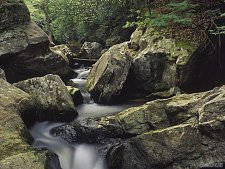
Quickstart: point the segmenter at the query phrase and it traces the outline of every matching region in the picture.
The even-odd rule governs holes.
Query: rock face
[[[215,56],[218,56],[214,48],[207,44],[207,47],[203,47],[200,43],[191,44],[185,41],[185,39],[181,40],[174,39],[167,36],[151,27],[146,28],[138,28],[131,36],[130,41],[120,44],[120,52],[121,50],[132,58],[132,62],[129,73],[127,77],[128,81],[121,86],[122,90],[127,91],[130,93],[143,93],[143,95],[148,95],[152,93],[165,91],[175,87],[181,88],[182,90],[190,92],[207,90],[211,89],[224,81],[222,77],[223,71],[218,69],[216,65],[218,62]],[[94,67],[96,74],[101,71],[99,68]],[[102,87],[98,92],[102,93],[104,88]],[[224,65],[223,61],[221,61],[221,65]],[[130,88],[131,83],[134,87]],[[100,84],[104,86],[106,84],[102,83]],[[216,41],[215,43],[215,49],[216,47]]]
[[[87,87],[88,91],[92,94],[93,99],[97,102],[105,103],[109,103],[111,101],[115,101],[118,97],[122,91],[123,87],[128,75],[132,60],[130,56],[123,52],[122,49],[123,44],[119,44],[112,47],[106,52],[105,52],[99,60],[94,65],[89,74],[87,83]]]
[[[71,143],[82,141],[91,143],[96,142],[111,144],[108,148],[107,158],[107,162],[109,169],[159,169],[163,168],[168,169],[173,169],[190,168],[197,169],[203,167],[208,167],[218,165],[222,165],[225,159],[225,153],[223,150],[225,147],[225,138],[224,129],[225,115],[224,111],[225,99],[225,85],[207,92],[188,94],[181,94],[168,99],[157,100],[149,102],[142,106],[131,108],[113,116],[96,119],[88,119],[59,127],[51,131],[56,135]],[[82,140],[83,137],[87,139]]]
[[[30,21],[29,13],[27,8],[22,0],[17,0],[13,1],[6,0],[8,1],[1,2],[0,7],[1,10],[0,15],[5,16],[0,19],[4,26],[1,25],[0,34],[0,66],[5,70],[7,78],[10,82],[14,82],[26,79],[30,77],[39,76],[45,75],[50,73],[57,74],[61,76],[65,76],[69,70],[69,64],[60,56],[52,54],[49,49],[49,41],[47,36],[34,22]]]
[[[131,109],[126,112],[123,112],[116,117],[120,122],[125,131],[138,134],[138,136],[130,139],[129,141],[111,151],[111,155],[110,160],[115,162],[116,159],[121,159],[120,164],[116,163],[112,164],[110,168],[130,169],[139,168],[137,169],[162,168],[183,168],[187,167],[195,169],[203,167],[209,167],[216,163],[222,163],[225,159],[224,153],[220,148],[225,146],[224,141],[225,138],[223,133],[224,127],[223,123],[225,118],[224,109],[224,98],[225,88],[224,86],[208,92],[188,95],[184,95],[176,96],[170,99],[160,100],[150,102],[136,110]],[[120,157],[113,155],[113,151],[119,151]]]
[[[85,42],[81,48],[79,55],[81,58],[90,59],[99,59],[101,57],[101,53],[103,49],[102,45],[100,43],[96,42]]]
[[[58,75],[53,75],[45,75],[47,76],[34,78],[19,82],[15,84],[14,85],[19,88],[30,94],[34,100],[38,109],[38,119],[41,120],[49,120],[62,121],[67,120],[65,121],[70,121],[77,116],[77,114],[72,98],[69,93],[65,85]]]
[[[44,165],[46,160],[46,157],[44,153],[39,153],[33,150],[32,150],[31,146],[27,144],[29,134],[20,116],[24,117],[28,117],[36,111],[36,107],[32,99],[28,94],[17,88],[11,85],[4,80],[0,78],[0,113],[0,157],[0,163],[1,169],[21,169],[25,168],[30,169],[44,169]]]
[[[18,24],[22,22],[29,21],[30,19],[30,17],[28,9],[24,3],[23,0],[19,0],[13,1],[8,0],[0,2],[0,18],[5,18],[0,20],[0,30],[4,30],[4,29],[14,25],[14,24]]]

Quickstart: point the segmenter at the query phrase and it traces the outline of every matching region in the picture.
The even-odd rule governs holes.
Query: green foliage
[[[25,0],[25,2],[28,7],[31,14],[31,19],[35,21],[37,24],[43,28],[44,26],[44,14],[41,8],[42,0]]]
[[[138,10],[136,12],[138,15],[138,21],[134,22],[126,22],[128,23],[124,26],[125,28],[135,26],[141,27],[144,26],[151,25],[155,27],[162,28],[166,28],[170,26],[172,26],[183,25],[181,26],[190,25],[192,22],[192,16],[193,10],[195,7],[195,5],[190,4],[188,0],[184,0],[183,2],[172,2],[161,7],[161,9],[165,9],[164,10],[163,12],[159,11],[147,11],[143,13]]]
[[[68,41],[72,39],[81,38],[86,36],[87,29],[90,24],[97,24],[101,23],[106,19],[114,14],[117,9],[122,6],[123,2],[122,0],[49,0],[48,5],[50,24],[54,38],[58,41]],[[43,5],[44,0],[25,0],[36,22],[42,22],[43,18]],[[38,14],[41,10],[41,15]]]

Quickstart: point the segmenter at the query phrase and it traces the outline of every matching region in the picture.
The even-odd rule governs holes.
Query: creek
[[[98,150],[99,145],[95,144],[70,144],[66,142],[61,139],[50,134],[50,131],[54,128],[62,125],[66,123],[46,122],[36,122],[32,128],[31,126],[30,132],[34,139],[33,146],[35,148],[45,148],[57,154],[59,159],[60,163],[62,169],[107,169],[105,160],[102,154]],[[70,80],[69,84],[80,89],[84,100],[83,104],[76,107],[77,111],[79,115],[75,120],[79,120],[84,119],[90,117],[98,117],[112,115],[122,111],[130,107],[135,106],[141,104],[137,102],[127,102],[126,104],[114,105],[101,105],[93,102],[91,98],[89,93],[85,90],[85,86],[87,78],[89,71],[89,67],[85,67],[81,66],[79,69],[73,70],[78,74],[76,78]],[[55,164],[54,169],[60,169],[59,165]]]

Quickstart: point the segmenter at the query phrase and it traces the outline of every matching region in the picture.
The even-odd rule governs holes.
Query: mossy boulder
[[[36,111],[36,106],[32,99],[30,95],[19,89],[10,84],[4,80],[0,78],[0,113],[0,163],[1,169],[21,169],[25,168],[30,169],[44,169],[44,166],[46,159],[45,153],[42,152],[38,153],[32,149],[32,147],[27,143],[31,141],[31,137],[21,117],[28,117]]]
[[[1,33],[0,34],[0,56],[1,64],[0,62],[1,67],[6,71],[7,79],[11,82],[15,82],[37,76],[42,76],[50,73],[59,75],[60,76],[65,76],[69,71],[69,63],[67,57],[63,57],[63,55],[58,54],[54,53],[49,50],[49,41],[47,36],[34,22],[30,21],[30,22],[23,23],[14,27],[8,29]]]
[[[1,169],[24,169],[26,167],[28,169],[45,169],[45,165],[46,157],[43,153],[39,153],[34,151],[29,151],[31,152],[16,154],[18,155],[11,156],[0,161],[0,163]]]
[[[27,7],[25,5],[23,0],[4,0],[0,2],[0,18],[4,18],[5,19],[0,19],[0,32],[6,28],[10,27],[11,26],[16,25],[23,22],[31,20],[30,19],[30,14]]]
[[[38,76],[43,76],[50,73],[59,75],[60,76],[66,76],[69,71],[69,66],[68,59],[62,55],[58,54],[52,53],[49,48],[49,41],[48,37],[45,32],[32,21],[30,21],[30,15],[28,10],[26,6],[22,0],[5,0],[0,2],[0,63],[0,67],[4,69],[6,73],[7,79],[10,83]]]
[[[95,63],[90,72],[88,77],[87,86],[88,91],[90,92],[93,98],[96,102],[105,103],[110,103],[108,102],[117,100],[121,93],[128,74],[130,69],[132,59],[131,58],[131,57],[124,52],[122,52],[124,44],[119,44],[112,47],[106,52],[102,55],[100,59]]]
[[[84,44],[83,44],[79,53],[79,57],[86,59],[99,59],[101,57],[101,53],[103,49],[103,47],[100,43],[96,42],[84,42]]]
[[[225,140],[224,127],[225,116],[224,111],[224,99],[225,85],[207,92],[192,94],[184,94],[168,99],[158,100],[150,102],[143,106],[129,109],[111,118],[118,119],[119,123],[126,132],[139,135],[130,139],[119,146],[115,144],[108,153],[108,163],[111,169],[147,169],[152,168],[159,169],[164,168],[168,169],[173,168],[185,168],[187,167],[195,169],[213,166],[218,163],[223,165],[225,152],[220,149],[225,147],[224,140]],[[110,122],[110,117],[108,121]]]
[[[36,117],[40,120],[46,120],[65,121],[69,121],[76,117],[77,115],[73,101],[71,96],[65,85],[59,76],[50,74],[43,77],[38,77],[19,82],[14,84],[17,87],[21,89],[30,94],[35,102],[38,109],[38,117]]]

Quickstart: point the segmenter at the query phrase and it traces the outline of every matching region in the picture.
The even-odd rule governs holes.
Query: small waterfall
[[[93,144],[92,145],[84,144],[79,144],[73,145],[69,144],[61,139],[57,137],[52,136],[50,133],[51,129],[63,125],[63,123],[43,122],[37,122],[30,130],[31,134],[35,140],[32,146],[39,148],[46,148],[57,154],[59,158],[60,164],[63,169],[107,169],[105,161],[101,156],[98,151],[98,146]],[[78,118],[75,120],[79,120],[90,117],[99,117],[103,116],[112,115],[116,113],[138,104],[133,103],[117,105],[102,105],[94,103],[89,93],[85,90],[85,86],[90,69],[83,66],[78,69],[74,70],[78,75],[77,77],[69,81],[69,85],[76,87],[80,89],[84,99],[84,104],[76,107],[79,114]],[[53,169],[59,169],[57,167]],[[58,166],[58,164],[55,165]]]
[[[87,80],[88,75],[90,71],[90,67],[86,67],[82,66],[78,69],[73,70],[78,74],[76,78],[72,79],[68,82],[68,84],[74,87],[79,88],[83,97],[84,103],[86,104],[93,103],[93,100],[91,99],[91,95],[87,92],[85,87]]]
[[[55,137],[50,134],[51,129],[52,129],[59,126],[63,124],[62,123],[40,122],[36,122],[36,123],[30,130],[31,135],[35,138],[35,142],[33,143],[33,147],[38,148],[46,148],[52,151],[58,155],[60,163],[62,169],[106,169],[106,165],[104,159],[101,158],[98,154],[96,145],[80,144],[75,145],[71,145],[64,141],[59,138]],[[59,165],[56,165],[54,169],[59,169]]]

